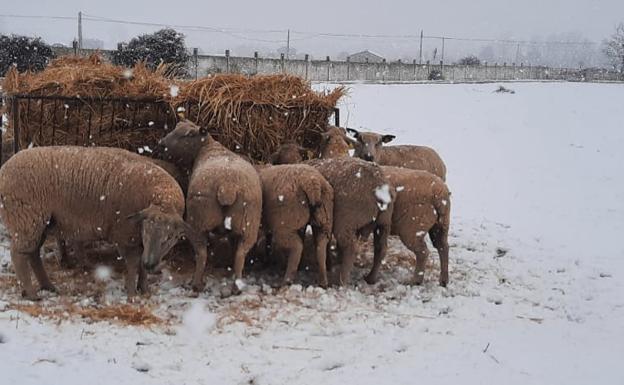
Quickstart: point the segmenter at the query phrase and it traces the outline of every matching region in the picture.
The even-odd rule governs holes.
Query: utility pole
[[[422,64],[422,53],[423,35],[423,30],[421,29],[420,35],[420,39],[419,56],[419,64]]]
[[[287,40],[286,55],[286,59],[289,60],[290,41],[290,31],[288,28],[287,33]]]
[[[442,44],[441,57],[441,61],[444,62],[444,58],[445,44],[445,39],[446,38],[442,37]]]
[[[82,13],[80,10],[78,13],[78,48],[81,49],[82,49],[83,45],[82,26]]]

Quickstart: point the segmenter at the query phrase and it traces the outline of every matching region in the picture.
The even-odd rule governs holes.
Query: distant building
[[[368,50],[367,50],[352,54],[348,58],[350,62],[365,63],[365,62],[374,63],[379,63],[383,62],[384,58],[383,57]]]

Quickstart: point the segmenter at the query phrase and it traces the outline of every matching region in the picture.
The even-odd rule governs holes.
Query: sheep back
[[[282,165],[263,168],[259,169],[263,192],[263,220],[268,228],[274,229],[279,228],[300,229],[310,222],[327,233],[331,233],[333,208],[333,189],[321,173],[311,166],[300,164]]]
[[[435,224],[448,230],[450,223],[450,193],[448,187],[441,178],[426,171],[388,166],[381,166],[384,174],[395,188],[397,192],[392,218],[392,233],[396,235],[406,227],[412,232],[421,231],[427,231]]]
[[[41,147],[21,151],[11,158],[0,170],[0,197],[2,201],[1,216],[7,227],[12,233],[33,232],[35,228],[52,224],[56,234],[64,239],[78,241],[107,240],[117,243],[140,244],[141,240],[138,224],[125,218],[153,204],[182,215],[184,211],[184,197],[176,181],[165,171],[139,155],[117,148],[65,146],[67,147]]]
[[[380,150],[378,162],[380,165],[402,167],[410,169],[427,171],[439,177],[444,181],[446,177],[446,167],[443,161],[437,152],[430,147],[410,145],[398,145],[394,146],[383,146]]]
[[[374,222],[381,225],[390,225],[391,221],[392,208],[391,204],[386,207],[380,207],[376,192],[380,187],[389,184],[380,167],[372,163],[355,158],[346,157],[329,159],[316,159],[306,163],[318,169],[332,187],[334,191],[334,211],[333,215],[334,233],[338,231],[356,231]]]
[[[189,183],[187,198],[187,218],[190,224],[200,231],[209,231],[218,227],[224,227],[240,235],[248,233],[255,239],[260,223],[262,204],[262,190],[258,174],[252,165],[237,155],[224,148],[218,142],[214,141],[200,153],[195,162]],[[229,216],[228,223],[224,222]]]

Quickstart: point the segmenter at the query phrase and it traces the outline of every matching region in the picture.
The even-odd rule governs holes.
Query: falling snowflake
[[[174,98],[178,96],[179,88],[179,86],[175,85],[171,85],[169,90],[171,97],[175,97]]]
[[[377,203],[379,208],[383,211],[387,209],[388,205],[391,201],[390,188],[388,184],[385,184],[375,189],[375,195],[379,202]]]
[[[230,230],[232,229],[232,218],[231,216],[227,216],[226,218],[225,216],[224,225],[225,229]]]

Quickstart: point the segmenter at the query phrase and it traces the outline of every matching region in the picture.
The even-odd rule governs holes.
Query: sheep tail
[[[330,185],[323,186],[322,182],[315,180],[313,186],[308,186],[306,193],[310,206],[310,212],[312,221],[315,226],[321,229],[322,233],[331,234],[333,222],[333,191]]]
[[[234,184],[230,182],[224,182],[218,187],[217,194],[217,200],[221,206],[230,206],[234,204],[236,200],[238,191],[238,187]]]
[[[309,180],[314,183],[308,183],[301,187],[308,200],[310,206],[314,207],[319,205],[322,201],[322,191],[321,184],[316,180]]]
[[[447,192],[446,194],[442,194],[437,196],[434,200],[434,207],[437,213],[437,225],[440,227],[448,230],[450,223],[450,208],[451,204],[450,199],[450,193]]]

